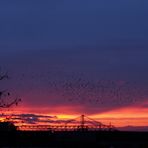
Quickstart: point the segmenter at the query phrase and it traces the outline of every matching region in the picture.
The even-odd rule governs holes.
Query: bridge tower
[[[85,123],[85,118],[84,120],[85,116],[83,115],[81,115],[81,129],[84,129]]]

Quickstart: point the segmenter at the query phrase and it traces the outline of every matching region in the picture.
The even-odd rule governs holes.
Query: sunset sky
[[[0,90],[8,89],[11,93],[11,97],[21,97],[22,101],[18,107],[14,107],[6,111],[0,111],[3,113],[13,114],[13,117],[29,119],[36,119],[32,121],[36,123],[42,118],[50,119],[54,118],[58,119],[73,118],[82,114],[85,114],[103,122],[108,123],[112,122],[115,126],[124,126],[128,125],[141,126],[148,126],[148,28],[147,30],[148,22],[148,0],[130,0],[62,0],[27,0],[23,1],[15,0],[0,0],[0,63],[1,71],[8,71],[10,79],[0,82]]]

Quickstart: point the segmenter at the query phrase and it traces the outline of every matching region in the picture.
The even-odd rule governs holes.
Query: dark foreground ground
[[[15,147],[21,148],[26,147],[31,147],[29,148],[36,147],[40,147],[45,148],[43,147],[56,148],[81,148],[85,147],[98,148],[148,148],[148,132],[118,132],[120,131],[112,132],[84,132],[80,131],[72,132],[53,132],[55,133],[47,132],[24,132],[19,131],[15,132],[0,132],[0,147],[6,147],[4,148]]]

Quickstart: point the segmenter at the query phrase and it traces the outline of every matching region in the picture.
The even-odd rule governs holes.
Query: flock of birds
[[[28,78],[29,74],[27,78],[31,79],[32,82],[43,81],[45,82],[45,90],[46,88],[48,93],[58,94],[61,99],[65,99],[62,101],[74,102],[88,104],[92,105],[93,104],[98,105],[96,104],[105,105],[119,105],[130,104],[136,102],[137,100],[145,98],[148,94],[146,89],[142,89],[136,84],[130,82],[113,80],[89,80],[88,78],[76,76],[60,78],[49,77],[45,77],[48,75],[37,75],[39,76],[33,75],[29,77]],[[11,103],[13,104],[3,104],[5,103],[1,101],[4,100],[2,98],[1,100],[0,106],[2,104],[7,107],[10,105],[15,104],[17,105],[20,100],[21,102],[21,99],[16,99]],[[0,98],[4,97],[6,98],[10,96],[10,92],[0,92]],[[24,84],[26,79],[26,74],[22,74],[20,78],[19,76],[19,81],[21,80]],[[37,84],[32,87],[37,87]]]
[[[77,78],[79,79],[65,81],[58,83],[60,82],[54,82],[50,83],[50,88],[53,88],[53,90],[60,92],[60,89],[63,97],[69,101],[84,103],[91,104],[99,104],[106,105],[104,104],[115,105],[121,105],[133,103],[137,100],[136,99],[144,98],[146,94],[146,91],[140,89],[132,84],[128,82],[120,82],[108,80],[92,81],[85,80],[81,78]]]
[[[107,104],[112,105],[119,105],[130,104],[136,102],[137,100],[144,99],[148,94],[146,88],[142,87],[144,88],[139,87],[137,83],[118,80],[91,80],[88,78],[76,76],[66,77],[60,77],[54,78],[54,76],[40,75],[37,76],[33,75],[29,78],[33,81],[31,82],[36,82],[36,84],[41,84],[37,82],[45,82],[40,85],[42,86],[47,90],[43,92],[48,92],[54,94],[58,94],[59,98],[63,99],[63,101],[75,102],[79,103],[94,104],[98,104],[103,105]],[[23,74],[21,79],[25,78],[25,75]],[[32,86],[36,86],[37,88],[37,85]],[[45,83],[45,87],[44,86]]]

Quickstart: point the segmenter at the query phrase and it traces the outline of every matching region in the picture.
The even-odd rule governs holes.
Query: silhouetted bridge
[[[54,125],[22,125],[18,127],[19,130],[26,131],[115,131],[117,130],[114,126],[110,124],[111,125],[106,125],[100,122],[94,120],[84,115],[81,115],[81,116],[71,120],[66,121],[62,124]]]

